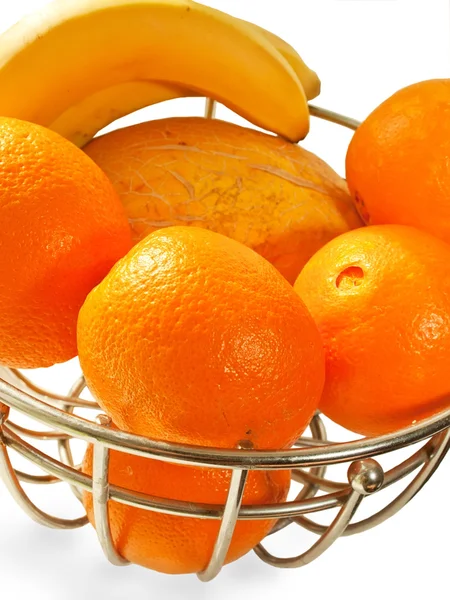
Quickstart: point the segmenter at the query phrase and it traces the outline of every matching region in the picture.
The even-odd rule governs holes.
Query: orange
[[[322,245],[337,235],[362,224],[352,203],[345,182],[322,160],[298,146],[273,136],[218,120],[195,118],[170,118],[140,124],[115,131],[95,139],[84,149],[108,175],[120,196],[131,224],[135,243],[158,228],[174,225],[189,225],[206,228],[228,236],[250,247],[270,261],[293,284],[303,265]]]
[[[450,146],[450,79],[423,81],[400,90],[375,109],[356,131],[349,147],[346,162],[346,173],[350,190],[364,220],[369,224],[400,224],[413,226],[433,234],[450,243],[450,170],[449,166]]]
[[[326,415],[344,427],[364,435],[382,434],[407,426],[450,406],[450,246],[426,233],[406,226],[386,225],[363,228],[345,234],[327,244],[306,265],[295,284],[295,289],[307,305],[321,332],[326,352],[326,382],[320,407]]]
[[[113,542],[119,554],[131,562],[152,569],[166,573],[190,573],[202,571],[209,562],[220,525],[218,520],[183,517],[149,511],[109,501],[109,516]],[[133,491],[141,492],[161,498],[213,504],[223,506],[226,500],[230,479],[230,471],[182,466],[125,454],[111,450],[109,479],[111,483]],[[282,502],[286,499],[290,482],[290,471],[249,471],[242,504],[273,504]],[[248,552],[268,534],[276,520],[241,520],[237,523],[226,559],[227,563],[235,560]],[[92,494],[85,492],[82,497],[90,522],[95,525],[93,511]],[[92,447],[89,447],[84,460],[83,472],[92,475]]]
[[[233,448],[242,440],[250,441],[258,448],[277,448],[290,445],[306,427],[317,406],[324,380],[324,357],[319,333],[304,304],[274,267],[252,250],[229,238],[200,228],[172,227],[154,232],[132,249],[88,296],[80,312],[78,326],[79,358],[90,390],[119,428],[155,438],[190,444]]]
[[[119,199],[107,178],[93,161],[68,141],[41,126],[9,118],[0,117],[0,258],[0,364],[12,367],[27,368],[44,367],[70,359],[77,354],[76,339],[76,325],[78,312],[87,294],[106,274],[110,268],[131,246],[130,230]]]

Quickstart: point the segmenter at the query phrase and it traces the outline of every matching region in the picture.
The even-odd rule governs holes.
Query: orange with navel
[[[113,542],[119,554],[131,562],[158,571],[174,574],[199,572],[205,569],[210,559],[219,530],[220,520],[202,519],[154,512],[109,501],[109,518]],[[212,504],[221,510],[226,500],[231,476],[229,470],[188,467],[130,455],[112,450],[110,456],[109,483],[131,490],[166,499]],[[286,499],[290,483],[290,471],[249,471],[242,504],[278,504]],[[237,523],[226,558],[226,563],[232,562],[248,552],[268,534],[276,521],[272,519],[259,520],[241,520]],[[83,499],[90,522],[95,526],[93,511],[92,494],[84,492]],[[84,460],[83,471],[92,476],[92,447],[89,447]]]
[[[0,125],[0,363],[9,367],[28,368],[44,367],[70,359],[77,354],[76,339],[76,327],[78,312],[88,293],[103,278],[114,263],[128,251],[131,245],[130,229],[119,199],[110,182],[98,166],[81,151],[62,137],[38,125],[10,118],[1,117]]]
[[[349,146],[346,161],[346,173],[348,185],[361,215],[367,224],[400,224],[413,226],[430,233],[450,243],[450,169],[449,165],[450,147],[450,79],[437,79],[417,83],[400,90],[386,100],[372,112],[356,131]]]
[[[189,118],[170,118],[144,123],[118,130],[95,139],[83,149],[109,176],[123,203],[131,225],[135,243],[157,229],[173,225],[189,225],[208,229],[230,237],[250,247],[267,259],[292,283],[308,259],[325,243],[339,234],[362,225],[348,192],[346,184],[330,167],[316,156],[298,146],[276,137],[215,119]]]
[[[435,237],[411,227],[391,225],[363,227],[343,235],[330,242],[309,261],[295,283],[295,289],[308,307],[322,335],[326,358],[326,381],[320,407],[325,414],[344,427],[364,435],[384,434],[412,424],[450,406],[450,246]]]
[[[324,362],[322,344],[317,328],[303,303],[290,285],[271,264],[250,249],[231,239],[201,228],[172,227],[156,231],[135,246],[88,296],[79,314],[78,329],[79,358],[89,388],[119,428],[159,439],[198,445],[234,448],[242,440],[251,441],[256,448],[279,448],[291,445],[307,426],[317,406],[324,380]]]

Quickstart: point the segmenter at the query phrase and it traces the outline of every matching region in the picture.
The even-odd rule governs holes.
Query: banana
[[[198,95],[192,90],[165,82],[139,81],[115,85],[95,93],[70,108],[48,127],[71,141],[79,147],[83,147],[102,129],[115,120],[138,110],[154,104],[181,97],[190,97]],[[315,98],[320,92],[320,80],[315,72],[308,67],[293,47],[282,39],[271,32],[250,22],[239,20],[246,26],[258,30],[289,63],[300,80],[308,100]]]
[[[198,95],[192,90],[164,82],[138,81],[119,84],[95,93],[70,108],[49,125],[50,129],[54,130],[80,147],[84,146],[102,129],[115,120],[142,108],[172,99]],[[293,47],[274,34],[252,23],[241,20],[246,26],[257,29],[290,64],[300,80],[308,100],[315,98],[320,92],[320,80],[315,72],[308,67]]]
[[[79,147],[83,147],[102,129],[115,120],[142,108],[172,99],[199,95],[192,90],[165,82],[137,81],[117,85],[97,92],[71,107],[50,124],[49,128],[57,132],[71,141]],[[293,47],[274,34],[252,23],[241,20],[246,26],[257,29],[289,63],[300,80],[308,100],[315,98],[320,92],[320,80],[315,72],[308,67]]]
[[[196,96],[195,92],[175,85],[162,82],[148,81],[135,81],[116,85],[97,92],[71,107],[50,124],[49,128],[63,136],[79,147],[83,147],[102,129],[114,121],[139,109],[165,101],[181,97]]]
[[[309,113],[305,93],[297,75],[289,63],[272,45],[262,33],[221,12],[188,0],[66,0],[53,2],[38,13],[21,21],[1,37],[0,70],[0,114],[32,121],[47,126],[55,123],[70,109],[96,94],[123,84],[147,81],[163,81],[218,100],[254,124],[295,142],[305,137],[309,128]]]
[[[294,48],[284,40],[275,34],[255,24],[249,22],[243,21],[253,28],[259,30],[273,46],[288,62],[292,67],[299,79],[304,89],[307,99],[311,100],[317,97],[320,93],[321,83],[317,73],[309,68]]]

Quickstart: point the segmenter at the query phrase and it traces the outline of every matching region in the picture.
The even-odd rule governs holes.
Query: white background
[[[226,568],[214,582],[202,585],[194,576],[166,576],[135,567],[123,569],[110,566],[103,557],[92,528],[65,532],[46,529],[29,520],[13,502],[0,483],[0,596],[12,600],[23,597],[34,599],[163,598],[271,599],[275,597],[322,598],[397,598],[449,597],[448,585],[450,518],[450,461],[448,457],[421,493],[396,517],[375,529],[360,535],[340,540],[316,562],[299,570],[279,570],[264,565],[252,553]],[[322,93],[316,104],[362,119],[381,101],[399,88],[418,80],[436,77],[450,77],[450,6],[445,0],[211,0],[205,3],[256,23],[273,31],[294,45],[309,65],[318,72],[323,82]],[[344,153],[351,135],[335,126],[314,121],[311,133],[304,145],[317,153],[343,175]],[[62,485],[38,490],[34,495],[42,507],[67,518],[80,514],[80,507]],[[268,548],[282,556],[295,555],[305,550],[315,539],[299,528],[292,527],[267,542]],[[76,361],[45,372],[35,372],[34,379],[56,391],[66,393],[77,371]],[[0,0],[0,30],[6,29],[24,14],[45,4],[45,0]],[[199,100],[188,99],[176,101],[146,111],[145,119],[174,114],[201,114],[202,106]],[[371,499],[361,510],[362,517],[392,498],[398,487]],[[242,122],[222,107],[218,116]],[[384,466],[394,465],[396,457],[383,461]],[[125,123],[144,118],[139,115],[130,117]],[[333,435],[345,439],[342,433],[335,429]],[[322,515],[323,522],[329,522],[330,515]],[[341,469],[336,476],[345,477]]]

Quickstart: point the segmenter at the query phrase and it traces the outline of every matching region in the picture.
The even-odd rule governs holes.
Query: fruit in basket
[[[252,248],[272,263],[292,284],[307,260],[330,239],[362,224],[349,196],[346,184],[328,165],[311,153],[279,138],[223,121],[198,118],[170,118],[140,124],[118,130],[95,139],[84,150],[107,174],[121,197],[132,228],[134,241],[138,241],[153,231],[168,225],[192,225],[209,229],[228,236]]]
[[[294,141],[304,138],[309,128],[309,111],[303,86],[292,66],[261,31],[224,13],[189,0],[138,0],[134,2],[111,0],[93,0],[89,2],[66,0],[49,4],[33,15],[24,19],[2,35],[0,66],[0,114],[20,118],[50,126],[66,112],[93,95],[118,85],[148,80],[171,83],[218,100],[253,123]],[[117,117],[117,112],[111,111],[111,121]]]
[[[295,284],[295,288],[315,319],[323,339],[326,357],[326,382],[320,406],[324,413],[342,426],[364,435],[383,434],[412,424],[450,406],[450,246],[429,234],[410,227],[395,225],[365,227],[345,234],[328,243],[306,265]]]
[[[205,569],[210,559],[220,524],[218,520],[202,519],[170,515],[128,506],[110,500],[109,515],[113,542],[119,554],[131,562],[161,572],[174,574],[199,572]],[[166,499],[223,505],[226,501],[230,478],[230,470],[188,467],[130,455],[112,450],[110,456],[109,481],[114,485]],[[275,504],[285,501],[289,490],[290,480],[290,471],[249,471],[242,504]],[[248,552],[268,534],[276,521],[268,519],[238,521],[226,559],[227,563],[234,561]],[[90,522],[95,526],[91,493],[84,492],[83,500]],[[92,447],[88,447],[82,470],[92,476]]]
[[[319,333],[304,304],[274,267],[250,249],[222,235],[198,228],[172,227],[154,232],[134,247],[90,294],[80,311],[78,325],[78,345],[80,362],[90,390],[119,428],[163,440],[210,446],[234,448],[241,440],[249,440],[258,448],[270,449],[290,446],[306,427],[316,409],[324,381],[324,357]]]
[[[0,180],[0,364],[12,367],[27,368],[44,367],[70,359],[77,354],[76,339],[76,327],[78,312],[88,292],[103,278],[114,263],[128,251],[131,245],[130,229],[119,199],[108,179],[93,161],[64,138],[40,126],[14,119],[2,117],[0,121],[0,143],[1,147]]]
[[[449,157],[450,149],[450,79],[423,81],[407,87],[397,92],[375,109],[356,131],[349,147],[346,162],[347,181],[361,215],[368,224],[394,223],[413,226],[430,233],[450,243],[450,203],[449,199],[450,179]]]

